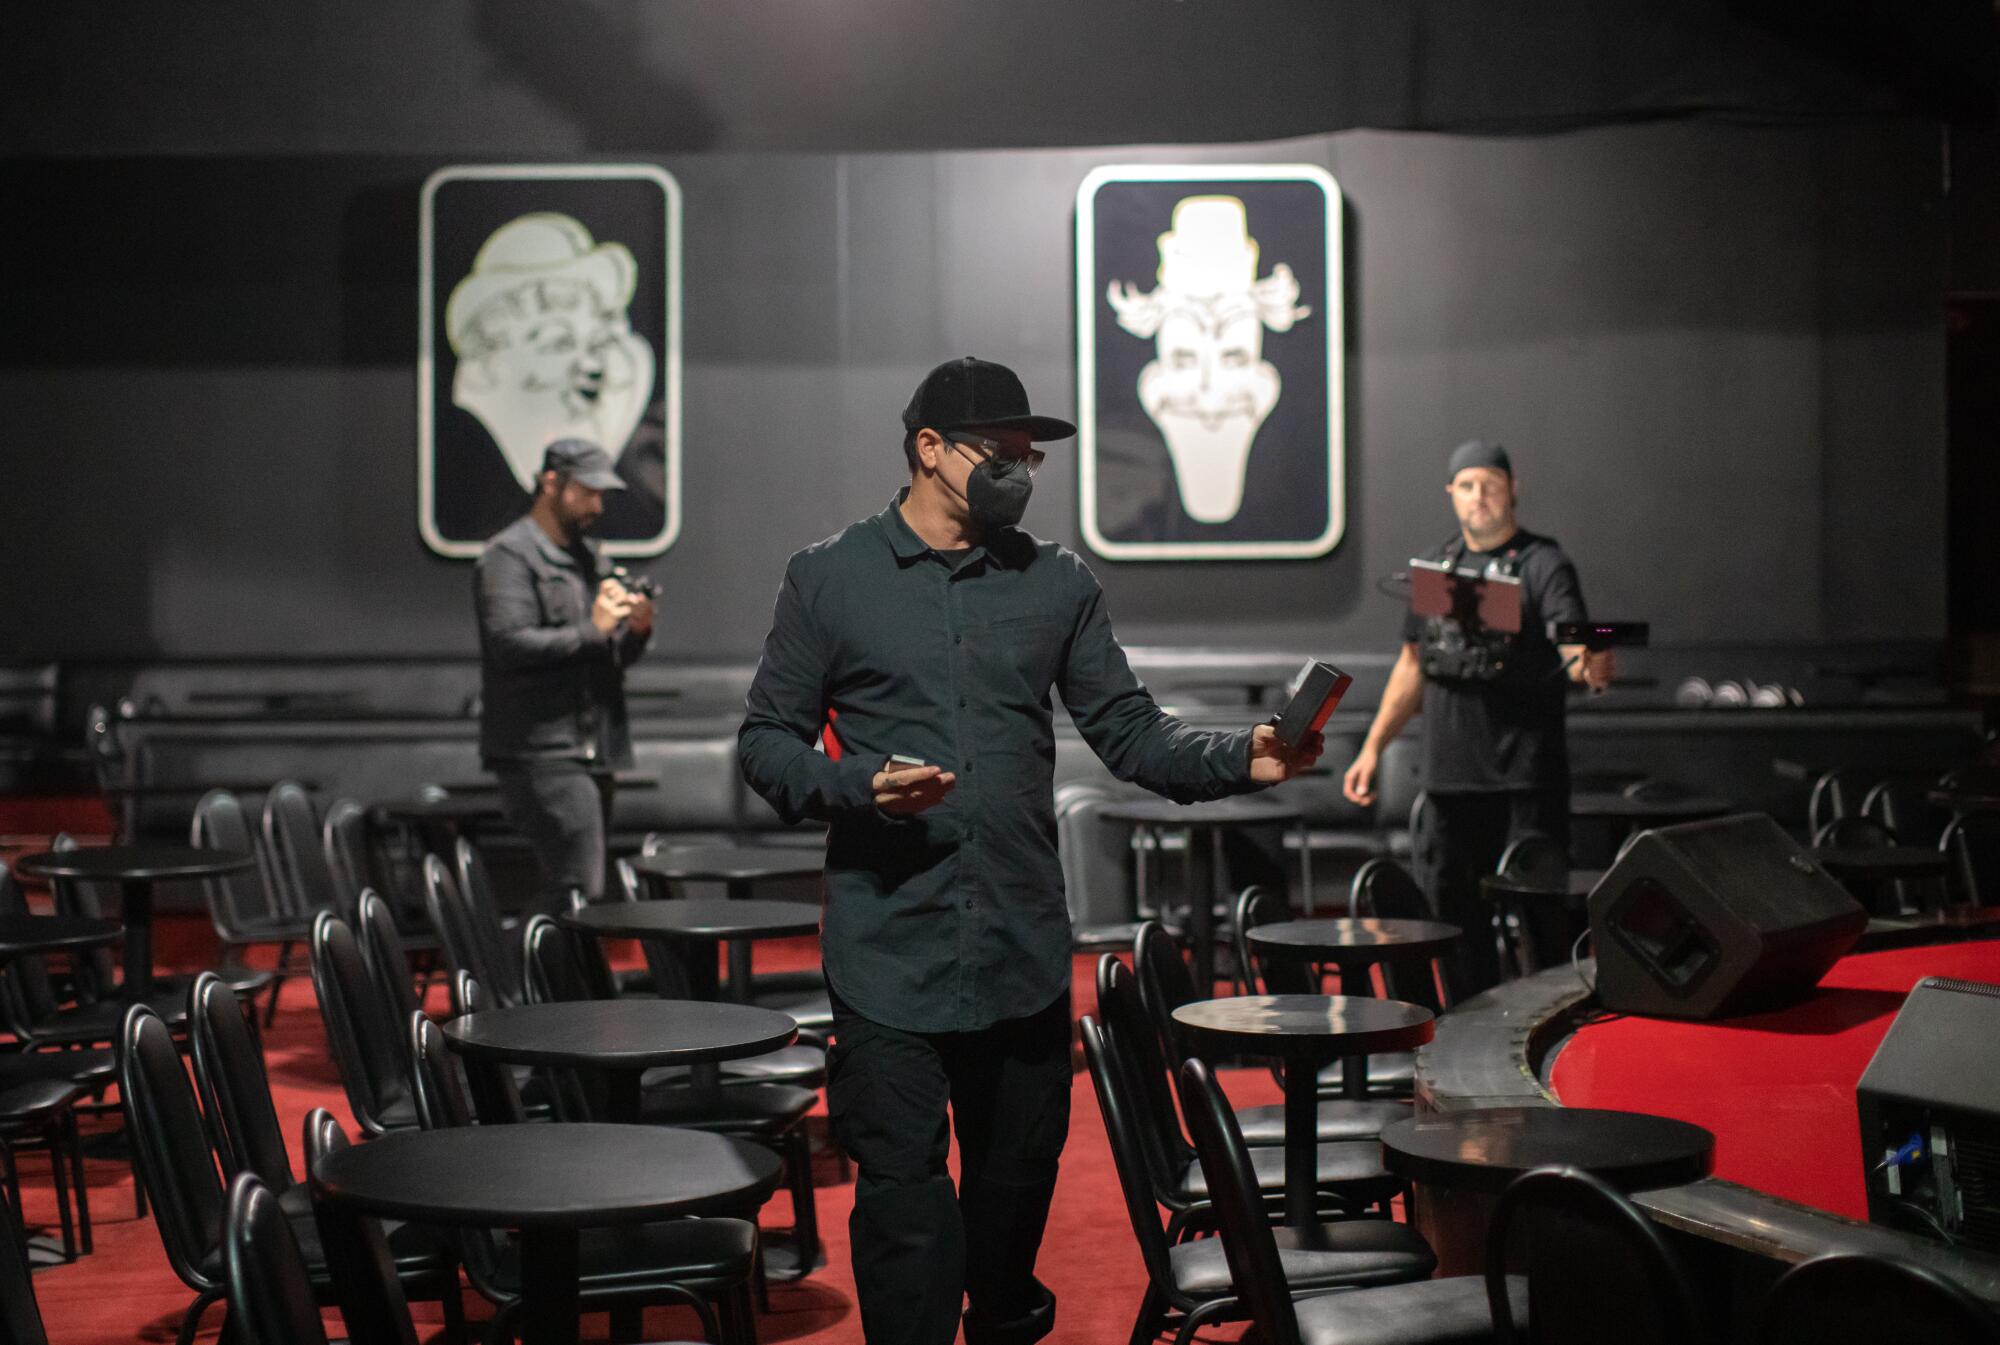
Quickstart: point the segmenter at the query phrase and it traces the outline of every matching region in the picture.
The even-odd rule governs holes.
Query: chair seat
[[[668,1087],[641,1094],[641,1118],[644,1123],[676,1126],[709,1132],[769,1139],[780,1137],[794,1129],[817,1102],[817,1094],[809,1089],[781,1084],[748,1084],[704,1092],[685,1087]]]
[[[306,943],[310,941],[311,921],[291,916],[262,916],[245,918],[231,922],[225,937],[226,942],[234,944],[288,941]]]
[[[1388,1052],[1368,1056],[1368,1081],[1371,1091],[1409,1092],[1414,1080],[1414,1052]],[[1336,1062],[1321,1071],[1317,1077],[1321,1093],[1337,1095],[1342,1083],[1342,1064]]]
[[[782,1083],[811,1088],[822,1087],[826,1078],[826,1056],[822,1047],[794,1044],[760,1055],[721,1062],[719,1072],[723,1083]],[[665,1066],[645,1071],[641,1077],[641,1088],[685,1084],[690,1074],[684,1066]]]
[[[753,994],[753,1003],[757,1006],[785,1013],[793,1018],[802,1029],[826,1029],[831,1027],[833,1019],[829,993],[824,989],[807,989],[760,991]]]
[[[1383,1127],[1412,1113],[1408,1104],[1387,1100],[1348,1101],[1335,1099],[1317,1103],[1316,1138],[1319,1142],[1372,1139],[1378,1136]],[[1281,1144],[1284,1138],[1284,1107],[1279,1104],[1238,1108],[1235,1114],[1246,1143],[1255,1146]]]
[[[115,1041],[129,1003],[121,997],[114,997],[89,1004],[66,1006],[30,1024],[27,1034],[35,1043],[71,1043],[88,1044]],[[188,1018],[185,989],[177,995],[157,991],[141,1000],[162,1018],[175,1036],[185,1035]]]
[[[432,1227],[382,1219],[381,1227],[399,1278],[409,1280],[450,1272],[456,1274],[456,1251],[449,1235]],[[318,1287],[331,1283],[317,1222],[313,1216],[309,1186],[301,1181],[277,1194],[278,1206],[288,1219],[302,1255]]]
[[[1436,1257],[1424,1239],[1407,1225],[1382,1219],[1355,1219],[1320,1225],[1309,1249],[1298,1247],[1298,1231],[1288,1228],[1276,1230],[1281,1265],[1286,1282],[1296,1290],[1318,1287],[1384,1285],[1426,1279],[1436,1267]],[[1205,1299],[1233,1294],[1233,1283],[1220,1238],[1213,1237],[1176,1244],[1169,1251],[1175,1287],[1190,1298]]]
[[[663,1282],[679,1283],[698,1291],[703,1284],[724,1285],[740,1282],[751,1273],[758,1235],[753,1224],[734,1218],[701,1218],[631,1226],[583,1229],[579,1241],[579,1287],[583,1293],[637,1289]],[[520,1276],[518,1241],[511,1238],[502,1240],[495,1277],[496,1286],[508,1292],[519,1292]]]
[[[70,1105],[90,1090],[88,1085],[71,1078],[54,1077],[42,1079],[29,1079],[11,1083],[0,1089],[0,1125],[37,1124]]]
[[[70,1079],[94,1085],[110,1081],[116,1073],[116,1059],[113,1050],[101,1049],[0,1053],[0,1088],[37,1079]]]
[[[1369,1141],[1342,1141],[1318,1144],[1315,1180],[1317,1187],[1341,1187],[1343,1195],[1361,1200],[1389,1196],[1401,1189],[1402,1182],[1382,1166],[1380,1143]],[[1267,1146],[1249,1149],[1252,1165],[1261,1188],[1270,1193],[1284,1190],[1285,1156],[1282,1148]],[[1208,1182],[1198,1161],[1190,1158],[1182,1175],[1179,1188],[1181,1195],[1194,1200],[1208,1199]]]
[[[1493,1339],[1493,1327],[1483,1276],[1463,1276],[1326,1295],[1300,1300],[1295,1305],[1302,1345],[1480,1345]],[[1508,1287],[1513,1319],[1524,1332],[1528,1319],[1527,1285],[1525,1278],[1509,1276]]]

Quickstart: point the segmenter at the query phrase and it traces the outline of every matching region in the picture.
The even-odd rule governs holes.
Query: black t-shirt
[[[1564,728],[1567,675],[1548,631],[1552,623],[1588,620],[1576,569],[1554,540],[1519,529],[1507,543],[1488,552],[1462,550],[1462,539],[1454,538],[1428,552],[1426,558],[1441,561],[1453,555],[1461,567],[1483,569],[1488,562],[1512,552],[1522,584],[1522,628],[1503,672],[1492,681],[1425,679],[1423,704],[1425,785],[1433,794],[1567,788],[1569,781]],[[1403,640],[1421,645],[1425,636],[1425,618],[1405,613]]]

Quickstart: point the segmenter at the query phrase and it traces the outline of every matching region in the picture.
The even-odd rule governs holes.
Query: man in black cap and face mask
[[[902,417],[910,483],[883,512],[791,557],[749,699],[738,748],[746,780],[789,822],[808,817],[830,824],[822,949],[835,1016],[828,1094],[832,1131],[859,1167],[850,1235],[864,1330],[869,1345],[949,1345],[963,1316],[967,1345],[1028,1345],[1053,1330],[1055,1299],[1033,1274],[1069,1120],[1071,936],[1055,839],[1053,690],[1112,773],[1180,801],[1214,799],[1281,782],[1318,759],[1318,736],[1288,752],[1267,725],[1232,733],[1196,731],[1163,712],[1128,667],[1094,576],[1075,554],[1017,528],[1044,456],[1037,444],[1074,435],[1073,425],[1031,413],[1020,380],[1006,367],[966,357],[937,367],[923,381]],[[959,1188],[946,1170],[950,1125],[960,1142]]]
[[[1477,439],[1458,446],[1449,460],[1447,489],[1460,530],[1426,557],[1462,568],[1517,576],[1521,583],[1521,630],[1506,642],[1498,675],[1426,674],[1422,649],[1439,638],[1434,619],[1406,614],[1403,646],[1369,733],[1344,779],[1344,794],[1356,804],[1372,805],[1380,753],[1420,709],[1425,713],[1423,782],[1432,806],[1431,832],[1417,841],[1416,865],[1439,917],[1468,931],[1453,947],[1462,994],[1497,984],[1500,970],[1493,940],[1475,934],[1491,917],[1477,890],[1480,876],[1494,871],[1509,842],[1536,833],[1568,847],[1569,774],[1564,731],[1565,677],[1599,688],[1608,685],[1616,670],[1612,652],[1552,644],[1548,632],[1554,623],[1588,620],[1575,567],[1553,539],[1521,529],[1515,520],[1516,484],[1505,447]]]

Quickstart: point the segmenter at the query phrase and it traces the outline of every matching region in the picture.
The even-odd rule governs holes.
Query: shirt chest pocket
[[[566,626],[580,623],[585,615],[578,580],[562,574],[546,574],[536,576],[535,584],[542,623],[551,626]]]
[[[1025,682],[1027,691],[1037,697],[1054,682],[1065,631],[1064,624],[1053,616],[1036,614],[1001,618],[981,625],[976,631],[996,675],[1004,676],[1011,674]]]

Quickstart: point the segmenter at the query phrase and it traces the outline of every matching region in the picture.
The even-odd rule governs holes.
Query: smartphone
[[[883,770],[888,771],[896,771],[922,767],[930,764],[921,758],[903,754],[892,754],[887,758]]]

